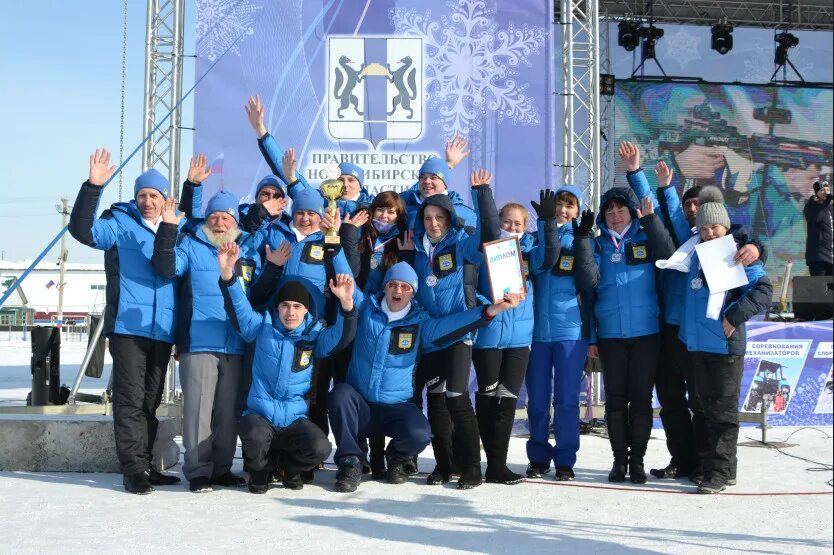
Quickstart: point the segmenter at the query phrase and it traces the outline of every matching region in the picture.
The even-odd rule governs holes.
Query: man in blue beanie
[[[467,227],[477,227],[477,217],[475,213],[455,191],[448,191],[448,185],[452,170],[469,154],[467,141],[461,137],[455,136],[451,142],[446,144],[445,153],[445,161],[436,157],[430,157],[420,166],[417,183],[401,194],[408,213],[408,225],[410,229],[415,229],[415,219],[424,199],[438,194],[447,195],[453,205],[457,216],[462,219]]]
[[[500,312],[518,306],[524,295],[507,294],[500,302],[435,319],[417,305],[414,296],[419,286],[416,272],[405,262],[399,262],[390,268],[384,277],[383,294],[376,297],[367,297],[359,293],[355,302],[359,312],[358,328],[345,382],[335,384],[328,397],[330,421],[337,444],[334,459],[338,466],[335,489],[339,492],[351,492],[356,490],[361,479],[361,464],[362,450],[359,446],[359,438],[379,435],[393,438],[386,449],[387,466],[386,481],[397,485],[408,480],[405,466],[428,445],[432,437],[429,423],[419,407],[413,402],[416,364],[423,345],[428,343],[441,344],[452,342],[472,331],[487,324]]]
[[[269,173],[257,184],[255,192],[256,203],[240,204],[237,208],[239,215],[239,224],[242,229],[252,234],[258,230],[264,221],[268,221],[285,216],[284,211],[287,204],[282,179]],[[198,218],[203,216],[199,200],[202,196],[201,183],[213,173],[208,165],[206,155],[199,154],[190,161],[188,177],[183,185],[179,208],[190,218]],[[195,196],[199,193],[200,197],[195,202]]]
[[[180,380],[183,392],[183,443],[185,450],[183,472],[190,483],[190,491],[197,493],[213,490],[213,486],[240,487],[245,486],[245,480],[231,472],[237,437],[237,397],[243,366],[244,341],[227,317],[219,284],[218,247],[235,242],[241,252],[235,266],[235,274],[246,292],[260,269],[260,258],[254,237],[238,227],[239,200],[232,192],[220,191],[208,201],[205,220],[196,222],[192,231],[177,238],[176,217],[171,203],[167,204],[155,243],[152,263],[157,272],[165,278],[180,278],[180,316],[178,320],[177,346],[180,359]]]
[[[156,234],[162,220],[162,211],[169,193],[169,182],[153,168],[136,178],[133,201],[114,204],[97,219],[95,214],[104,186],[113,175],[116,166],[110,166],[111,153],[101,148],[90,157],[89,178],[82,186],[72,210],[68,231],[78,241],[93,248],[106,251],[107,299],[104,328],[113,360],[113,413],[116,449],[125,489],[134,494],[151,494],[154,485],[170,485],[181,481],[176,477],[162,474],[152,466],[152,454],[158,423],[155,413],[160,403],[174,336],[176,317],[176,284],[174,279],[159,277],[150,264]]]

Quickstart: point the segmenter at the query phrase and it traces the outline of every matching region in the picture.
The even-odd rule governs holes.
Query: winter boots
[[[451,419],[454,423],[454,442],[460,451],[461,474],[458,483],[458,489],[469,489],[479,486],[483,481],[480,463],[480,440],[476,417],[468,394],[445,398]]]
[[[449,482],[451,477],[453,453],[452,448],[452,423],[446,401],[445,393],[427,393],[427,412],[432,434],[431,442],[437,467],[427,476],[427,485],[436,485]]]
[[[507,466],[507,455],[515,414],[516,399],[482,395],[478,394],[476,398],[476,410],[478,426],[487,460],[487,466],[484,478],[487,483],[516,484],[524,482],[524,477],[511,471]]]
[[[354,456],[348,456],[337,461],[338,469],[336,477],[335,490],[338,492],[347,493],[356,491],[361,480],[362,472],[362,466],[358,457]]]
[[[606,414],[606,422],[609,439],[614,456],[614,462],[608,477],[608,482],[624,482],[626,477],[626,469],[628,462],[628,423],[627,412],[623,411],[611,411]]]

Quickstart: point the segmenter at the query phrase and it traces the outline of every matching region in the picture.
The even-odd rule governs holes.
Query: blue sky
[[[119,137],[122,24],[122,2],[115,0],[50,0],[36,3],[24,2],[4,2],[0,28],[0,68],[0,122],[4,123],[0,141],[3,171],[0,175],[0,252],[8,260],[34,258],[60,230],[60,217],[55,208],[63,194],[73,201],[80,185],[87,177],[89,154],[99,147],[107,147],[118,159]],[[141,142],[144,77],[144,56],[146,0],[129,0],[125,120],[125,157]],[[103,262],[102,254],[68,238],[69,260],[75,262]],[[185,54],[194,54],[193,2],[186,2]],[[124,200],[132,197],[132,183],[140,168],[139,154],[124,169]],[[119,200],[118,183],[114,180],[105,192],[102,207]],[[183,87],[188,89],[195,79],[192,60],[185,61]],[[183,131],[182,138],[186,168],[192,140],[191,131]],[[188,101],[184,106],[182,125],[190,128],[194,105]],[[45,260],[57,259],[58,247]]]

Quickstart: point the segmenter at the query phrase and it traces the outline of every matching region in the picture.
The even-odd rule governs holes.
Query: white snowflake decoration
[[[196,47],[198,55],[204,57],[213,62],[231,46],[231,51],[240,56],[239,41],[233,45],[241,35],[254,35],[253,26],[254,14],[263,8],[245,0],[197,0]]]
[[[431,11],[419,16],[414,9],[394,8],[388,14],[398,34],[422,37],[426,48],[427,61],[425,81],[425,94],[430,107],[439,108],[440,118],[435,123],[441,123],[444,136],[450,138],[456,133],[466,136],[480,129],[482,115],[488,111],[496,113],[499,122],[508,117],[516,125],[534,125],[539,123],[539,115],[532,98],[525,93],[530,84],[517,82],[518,72],[512,69],[522,63],[530,67],[530,57],[538,53],[545,43],[547,36],[544,27],[531,27],[526,25],[519,29],[510,23],[507,29],[500,29],[492,20],[495,10],[487,9],[484,0],[461,0],[447,2],[452,12],[441,17],[440,22],[431,19]]]
[[[675,60],[683,69],[692,61],[702,59],[698,51],[699,38],[686,30],[682,29],[667,34],[664,39],[665,47],[665,57]]]

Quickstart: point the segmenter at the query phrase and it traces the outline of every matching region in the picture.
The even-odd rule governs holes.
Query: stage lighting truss
[[[733,49],[733,38],[732,34],[734,29],[733,26],[728,24],[726,20],[711,27],[711,48],[723,56]]]
[[[664,33],[664,30],[656,27],[653,25],[648,26],[650,27],[640,29],[640,34],[643,39],[642,54],[643,60],[650,59],[656,59],[656,41],[663,37]]]

